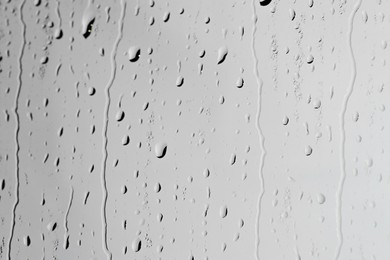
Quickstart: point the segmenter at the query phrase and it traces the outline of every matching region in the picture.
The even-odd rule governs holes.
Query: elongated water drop
[[[218,53],[217,64],[219,64],[223,63],[226,58],[228,54],[228,50],[226,46],[223,46],[219,48]]]

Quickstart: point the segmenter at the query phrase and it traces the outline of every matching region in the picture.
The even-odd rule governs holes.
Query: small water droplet
[[[326,197],[321,193],[320,192],[317,196],[317,200],[319,204],[324,204],[326,200]]]
[[[210,176],[210,172],[209,169],[206,168],[203,172],[204,177],[207,178]]]
[[[176,85],[177,87],[181,87],[182,86],[184,82],[184,78],[182,76],[178,76],[177,80],[176,81]]]
[[[305,154],[306,156],[310,156],[312,153],[312,147],[308,145],[305,147]]]
[[[156,183],[154,187],[154,191],[157,193],[159,193],[161,190],[161,184],[160,183]]]
[[[289,9],[289,13],[291,21],[293,21],[295,18],[296,14],[294,9]]]
[[[230,165],[231,165],[235,164],[236,160],[236,154],[232,154],[229,161]]]
[[[221,207],[220,210],[220,216],[221,218],[225,218],[226,217],[228,213],[228,209],[226,205],[225,205]]]
[[[242,77],[241,77],[237,80],[236,85],[237,88],[242,88],[244,84],[244,81]]]
[[[287,125],[289,122],[289,118],[286,116],[284,116],[282,120],[282,123],[283,125]]]
[[[313,105],[315,109],[319,109],[321,106],[321,101],[319,99],[315,99],[313,102]]]
[[[310,54],[310,55],[307,56],[306,61],[309,65],[310,64],[314,61],[314,56]]]

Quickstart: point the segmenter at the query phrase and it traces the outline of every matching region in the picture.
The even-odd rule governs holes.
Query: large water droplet
[[[135,62],[138,61],[141,53],[141,49],[137,46],[133,46],[128,49],[128,57],[131,62]]]
[[[95,23],[95,18],[93,12],[89,11],[83,15],[82,22],[82,29],[81,27],[82,34],[85,39],[89,37],[92,32],[94,21]]]
[[[221,46],[223,47],[220,47],[218,51],[218,55],[217,64],[219,64],[223,63],[227,56],[228,52],[228,50],[226,46]]]
[[[261,6],[266,6],[271,3],[272,0],[261,0],[259,1]]]
[[[139,238],[135,239],[132,243],[132,250],[135,252],[139,252],[141,250],[142,244],[141,240]]]
[[[157,158],[163,158],[165,155],[167,151],[167,144],[164,142],[160,142],[155,145],[155,154]]]

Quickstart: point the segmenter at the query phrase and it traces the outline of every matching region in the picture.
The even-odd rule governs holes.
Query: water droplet
[[[133,46],[128,49],[128,57],[131,62],[134,62],[138,61],[139,58],[141,53],[141,49],[137,46]]]
[[[124,119],[125,115],[124,111],[122,110],[121,110],[117,112],[116,117],[116,121],[120,122],[121,121]]]
[[[242,88],[244,84],[244,81],[242,77],[241,77],[237,80],[236,85],[237,88]]]
[[[96,93],[96,89],[93,87],[89,87],[88,89],[88,93],[91,97],[92,96]]]
[[[293,21],[295,18],[296,14],[294,9],[289,9],[289,13],[291,21]]]
[[[326,200],[326,197],[321,193],[320,192],[317,196],[317,200],[319,204],[324,204]]]
[[[47,229],[50,231],[54,231],[56,229],[57,225],[57,223],[55,222],[51,222],[47,225]]]
[[[54,33],[55,40],[56,39],[61,39],[63,35],[63,33],[62,29],[58,28],[57,27]]]
[[[228,213],[228,209],[226,205],[225,205],[221,207],[220,210],[220,216],[221,218],[225,218],[226,217]]]
[[[127,135],[125,135],[122,139],[122,145],[125,146],[129,144],[130,142],[130,137]]]
[[[319,99],[315,99],[313,103],[313,105],[315,109],[319,109],[321,106],[321,101]]]
[[[310,156],[312,153],[312,147],[308,145],[305,147],[305,154],[306,156]]]
[[[166,22],[168,21],[170,17],[170,13],[169,12],[165,12],[163,17],[163,21]]]
[[[307,56],[306,61],[309,65],[310,64],[314,61],[314,56],[310,54],[310,55]]]
[[[227,56],[228,52],[228,50],[226,46],[223,46],[219,48],[218,53],[217,64],[219,64],[223,63]]]
[[[0,187],[2,191],[3,190],[5,189],[5,181],[3,178],[0,183]]]
[[[229,161],[230,165],[231,165],[235,164],[236,160],[236,154],[232,154]]]
[[[90,35],[92,33],[93,25],[95,21],[95,18],[92,12],[89,11],[83,15],[82,24],[82,34],[85,39],[87,39]]]
[[[283,125],[287,125],[289,122],[289,118],[286,116],[284,116],[282,120],[282,123]]]
[[[362,11],[362,19],[364,23],[367,23],[368,19],[368,15],[366,11]]]
[[[272,0],[259,0],[260,5],[262,6],[266,6],[271,3]]]
[[[182,76],[178,76],[177,80],[176,81],[176,85],[177,87],[181,87],[182,86],[184,82],[184,78]]]
[[[372,167],[373,165],[373,159],[372,158],[368,158],[366,161],[367,168],[368,167]]]
[[[206,168],[203,172],[204,177],[207,178],[210,176],[210,172],[209,169]]]
[[[46,64],[48,62],[48,58],[49,57],[45,56],[41,58],[40,61],[41,64]]]
[[[352,117],[353,121],[356,122],[359,120],[359,113],[357,112],[355,112]]]
[[[163,158],[165,155],[167,151],[167,144],[164,142],[160,142],[155,145],[155,154],[157,158]]]
[[[139,252],[141,250],[142,244],[141,240],[139,238],[135,239],[132,243],[132,250],[135,252]]]
[[[159,193],[161,190],[161,184],[160,183],[156,183],[154,187],[154,191],[157,193]]]
[[[25,236],[23,239],[24,245],[26,246],[30,246],[31,242],[31,240],[29,236]]]

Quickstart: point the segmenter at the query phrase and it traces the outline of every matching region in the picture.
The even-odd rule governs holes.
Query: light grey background
[[[389,139],[390,115],[387,108],[390,98],[389,58],[390,0],[373,0],[233,1],[228,0],[170,1],[126,1],[0,0],[0,238],[0,259],[245,259],[268,260],[291,259],[390,260],[390,190]]]

